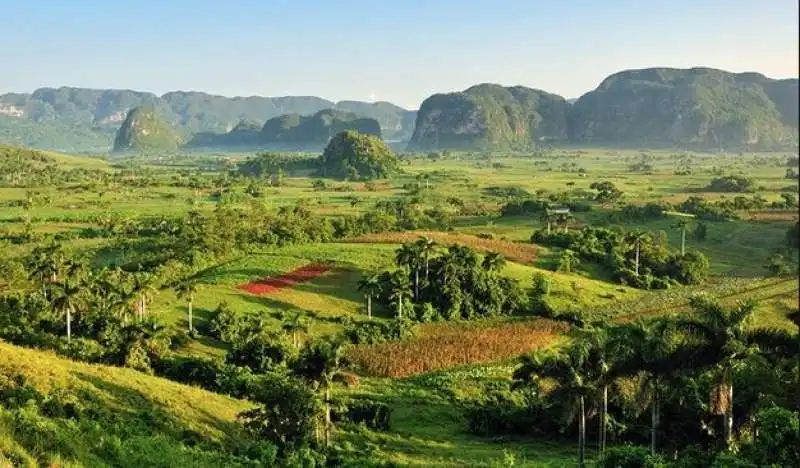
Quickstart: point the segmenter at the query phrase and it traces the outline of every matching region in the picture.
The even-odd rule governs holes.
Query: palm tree
[[[638,277],[639,274],[640,256],[640,250],[642,245],[645,241],[649,239],[649,234],[638,230],[628,232],[625,236],[625,241],[634,246],[635,252],[635,273]]]
[[[344,344],[338,341],[321,341],[310,344],[303,349],[294,370],[297,375],[311,383],[316,390],[324,393],[325,417],[325,443],[326,447],[330,445],[331,413],[331,406],[330,391],[335,381],[346,381],[344,372],[347,362],[344,353]]]
[[[488,252],[483,259],[482,266],[485,270],[490,271],[500,271],[505,266],[506,262],[505,257],[501,254],[497,252]]]
[[[414,273],[414,298],[416,301],[419,297],[419,272],[421,264],[421,252],[417,245],[412,243],[406,243],[396,250],[396,263],[400,266],[406,266]]]
[[[359,281],[357,286],[359,291],[366,297],[367,303],[368,318],[372,318],[372,298],[378,296],[381,292],[381,285],[377,275],[373,274],[366,276]]]
[[[725,440],[728,445],[732,442],[734,421],[733,406],[733,390],[732,374],[735,368],[756,349],[752,337],[755,333],[748,330],[748,324],[752,321],[757,303],[751,300],[741,301],[732,308],[723,307],[719,302],[707,295],[697,295],[690,300],[690,304],[695,313],[692,318],[678,320],[678,326],[696,340],[693,359],[696,366],[713,366],[717,375],[717,381],[713,393],[712,410],[723,417]]]
[[[554,220],[554,216],[553,215],[549,210],[545,210],[541,215],[541,220],[545,222],[546,222],[547,228],[547,234],[550,235],[551,233],[551,227]]]
[[[611,373],[621,376],[642,375],[638,392],[642,400],[648,403],[651,411],[650,444],[651,455],[655,455],[657,450],[657,435],[660,418],[660,409],[659,396],[664,390],[665,381],[683,368],[681,356],[687,350],[678,346],[674,321],[664,318],[652,321],[614,327],[616,332],[611,339],[616,361]]]
[[[550,397],[562,401],[573,402],[577,406],[579,450],[579,467],[585,468],[586,416],[586,398],[596,393],[596,382],[591,381],[595,368],[587,347],[577,346],[571,348],[566,352],[541,354],[537,352],[532,355],[522,357],[520,364],[514,372],[513,377],[516,385],[537,385],[540,380],[549,378],[555,381],[557,387],[550,393]]]
[[[188,328],[190,333],[194,330],[193,325],[193,303],[197,290],[196,283],[192,281],[185,281],[178,284],[176,288],[176,292],[178,297],[186,300],[188,308]]]
[[[308,333],[309,328],[307,319],[301,312],[297,311],[289,317],[284,313],[282,329],[283,330],[292,335],[292,340],[295,347],[299,349],[300,345],[298,337],[298,333]]]
[[[568,229],[569,222],[572,218],[572,215],[569,213],[557,213],[555,217],[555,221],[557,225],[563,226],[564,232],[567,233]]]
[[[676,228],[680,229],[681,233],[681,256],[685,256],[686,233],[688,228],[691,224],[685,219],[680,219],[675,225]]]
[[[418,250],[422,257],[424,261],[425,267],[425,277],[426,283],[429,279],[429,261],[431,256],[435,251],[437,246],[436,242],[429,238],[425,236],[421,236],[419,240],[416,243]]]
[[[55,293],[52,304],[55,309],[61,311],[65,314],[66,326],[66,330],[68,343],[71,343],[71,332],[72,318],[82,301],[82,294],[83,290],[82,279],[82,266],[76,263],[72,263],[67,266],[67,271],[56,285]]]
[[[615,342],[612,338],[611,328],[597,328],[577,329],[572,333],[576,339],[573,346],[581,347],[580,353],[593,363],[593,375],[601,391],[601,398],[598,439],[598,446],[601,454],[605,451],[607,438],[608,418],[608,389],[616,377],[614,373],[611,372],[615,357]]]
[[[147,315],[147,302],[151,300],[153,296],[157,291],[154,285],[154,281],[152,275],[145,272],[134,275],[134,293],[137,299],[137,303],[136,307],[140,321],[142,322]]]
[[[398,270],[393,273],[391,279],[392,289],[390,299],[395,300],[397,304],[397,317],[402,319],[403,306],[403,302],[410,294],[411,286],[406,273],[402,270]]]

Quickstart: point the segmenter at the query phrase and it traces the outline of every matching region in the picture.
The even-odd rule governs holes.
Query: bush
[[[247,367],[257,373],[266,373],[280,366],[287,366],[296,356],[296,349],[284,336],[276,332],[262,331],[236,343],[226,357],[226,362],[233,365]]]
[[[657,455],[655,456],[651,455],[649,448],[640,446],[625,445],[607,449],[598,462],[597,467],[600,468],[657,468],[668,467],[663,458]]]
[[[284,454],[308,447],[313,443],[317,419],[321,409],[318,398],[310,388],[298,381],[282,375],[271,375],[269,379],[264,379],[252,393],[251,398],[261,405],[257,408],[241,413],[239,417],[246,429],[255,437],[276,444]]]
[[[336,423],[345,421],[356,424],[365,424],[369,429],[386,431],[390,429],[391,408],[384,403],[371,400],[361,399],[341,402],[336,406],[342,406],[345,408],[332,412],[332,421]]]

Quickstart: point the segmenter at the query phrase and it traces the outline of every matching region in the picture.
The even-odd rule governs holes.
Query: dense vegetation
[[[717,155],[652,151],[540,150],[529,154],[449,153],[392,155],[385,168],[360,160],[354,143],[334,165],[347,171],[325,179],[321,156],[289,153],[116,156],[114,162],[8,147],[0,149],[0,418],[0,460],[23,466],[569,466],[582,456],[597,466],[675,466],[784,465],[796,455],[797,309],[798,236],[796,179],[783,178],[792,154]],[[720,183],[748,186],[748,193],[716,191]],[[332,140],[371,141],[369,136],[344,133]]]
[[[367,180],[386,177],[397,168],[397,159],[391,149],[378,137],[368,134],[364,134],[353,130],[349,130],[338,134],[332,138],[323,151],[320,163],[324,177],[344,178],[352,180]]]

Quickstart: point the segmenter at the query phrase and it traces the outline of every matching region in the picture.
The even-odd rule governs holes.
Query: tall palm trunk
[[[654,388],[653,401],[651,405],[651,426],[650,431],[651,435],[650,446],[651,455],[655,456],[657,448],[657,429],[659,421],[659,406],[658,393],[657,388]]]
[[[400,296],[398,296],[397,306],[398,312],[398,318],[402,318],[402,297]]]
[[[192,311],[193,304],[191,300],[189,300],[188,303],[188,319],[189,331],[192,332],[193,328],[193,309]]]
[[[599,444],[599,448],[601,455],[605,450],[606,444],[607,430],[608,408],[608,386],[603,386],[603,398],[601,414],[600,421]]]
[[[684,227],[681,232],[681,256],[685,256],[685,252],[686,232],[686,228]]]
[[[548,220],[547,223],[547,234],[550,235],[551,233],[551,224],[552,224],[550,220]]]
[[[414,294],[414,300],[417,301],[419,300],[419,268],[415,266],[414,274],[415,272],[414,285],[415,289]]]
[[[585,419],[585,412],[584,397],[580,395],[579,400],[579,468],[585,468],[585,438],[586,434],[585,427],[586,420]]]
[[[425,262],[425,279],[427,283],[429,280],[429,258],[427,254],[426,253]]]
[[[637,241],[635,248],[635,273],[637,277],[639,274],[639,268],[640,250],[640,246],[638,242]]]
[[[66,328],[68,343],[71,343],[71,321],[72,317],[71,306],[68,306],[64,309],[66,309]]]
[[[727,395],[726,408],[723,417],[724,430],[726,446],[730,447],[733,440],[733,422],[734,417],[733,410],[733,383],[730,374],[730,370],[726,369],[723,378],[723,388]]]
[[[325,444],[326,448],[330,446],[330,435],[331,419],[330,396],[330,390],[329,386],[326,386],[325,393],[325,426],[324,430],[325,440]]]
[[[367,304],[368,318],[371,319],[372,315],[371,309],[373,308],[371,307],[372,301],[372,297],[371,295],[367,295]]]

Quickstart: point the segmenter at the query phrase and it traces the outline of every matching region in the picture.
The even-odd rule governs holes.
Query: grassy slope
[[[0,405],[0,466],[3,466],[3,453],[19,460],[37,459],[39,463],[48,464],[53,460],[73,460],[77,466],[105,466],[119,463],[116,457],[125,455],[125,466],[145,466],[156,461],[162,466],[178,463],[191,463],[195,466],[213,466],[217,463],[212,452],[191,451],[181,441],[196,440],[208,444],[229,443],[242,435],[235,421],[237,413],[249,407],[247,403],[143,374],[133,370],[73,362],[48,353],[20,348],[0,341],[0,376],[23,376],[25,384],[44,394],[72,395],[92,413],[93,423],[88,428],[73,420],[48,418],[37,424],[39,434],[11,419]]]

